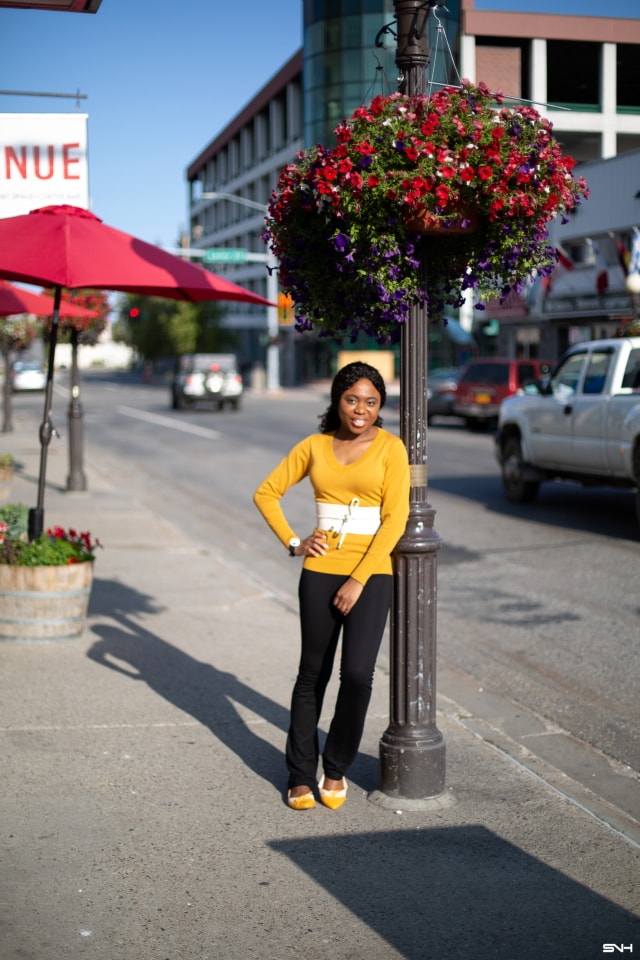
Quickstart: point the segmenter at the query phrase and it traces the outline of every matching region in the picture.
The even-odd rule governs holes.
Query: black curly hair
[[[386,401],[386,389],[384,381],[378,369],[366,363],[357,361],[346,365],[337,372],[332,382],[330,395],[331,402],[325,413],[321,416],[320,433],[329,433],[338,429],[340,425],[338,409],[340,399],[347,390],[360,380],[365,379],[370,381],[380,395],[381,400],[380,407],[382,408]],[[383,420],[379,415],[374,426],[382,426]]]

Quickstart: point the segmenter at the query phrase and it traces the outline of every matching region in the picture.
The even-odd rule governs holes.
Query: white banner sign
[[[6,113],[0,115],[0,218],[22,215],[33,209],[49,205],[69,204],[87,209],[89,205],[87,150],[87,114],[28,114]]]

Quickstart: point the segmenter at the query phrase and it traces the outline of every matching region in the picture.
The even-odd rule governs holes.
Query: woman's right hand
[[[295,554],[299,556],[321,557],[324,556],[328,548],[327,535],[325,531],[315,529],[311,535],[301,541],[300,546],[295,548]]]

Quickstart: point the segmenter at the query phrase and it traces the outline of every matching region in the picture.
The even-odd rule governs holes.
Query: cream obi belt
[[[366,535],[372,535],[376,533],[381,523],[380,507],[360,507],[358,498],[353,498],[348,505],[327,503],[316,501],[317,521],[317,528],[333,533],[335,537],[340,538],[336,549],[340,549],[347,533]]]

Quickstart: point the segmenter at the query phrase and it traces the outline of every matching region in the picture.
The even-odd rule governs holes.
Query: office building
[[[294,159],[297,151],[318,141],[331,145],[333,128],[356,107],[378,94],[397,90],[393,3],[389,0],[304,0],[303,45],[188,166],[191,243],[194,247],[244,249],[254,254],[264,254],[261,209],[228,199],[201,199],[203,193],[225,194],[266,206],[281,167]],[[640,49],[640,20],[475,10],[474,0],[447,0],[447,10],[437,8],[430,18],[431,80],[456,83],[458,76],[484,82],[512,97],[529,101],[553,121],[556,138],[579,163],[590,163],[640,150],[640,91],[636,66]],[[572,334],[558,330],[563,318],[542,309],[540,296],[519,297],[493,311],[490,337],[474,322],[472,305],[462,323],[476,333],[480,351],[540,354],[542,323],[559,334],[543,341],[555,353]],[[331,347],[293,332],[290,313],[281,317],[282,373],[283,383],[331,374]],[[239,352],[245,363],[261,363],[267,343],[265,311],[230,304],[224,322],[236,331]],[[235,281],[266,295],[265,263],[248,262],[216,269]],[[629,243],[631,221],[612,242]]]

